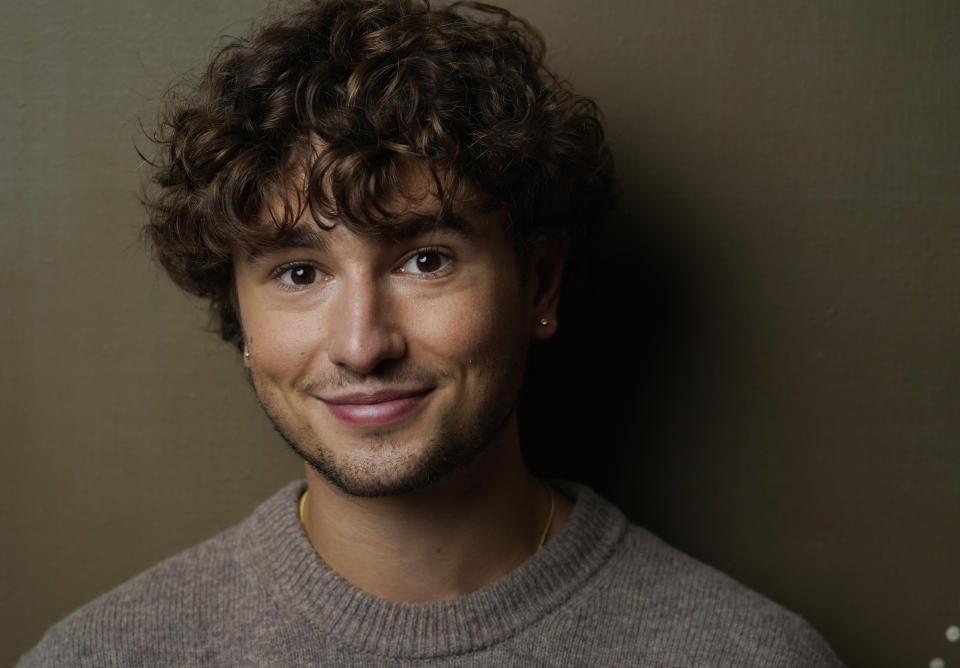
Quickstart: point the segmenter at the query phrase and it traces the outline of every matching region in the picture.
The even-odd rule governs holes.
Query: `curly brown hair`
[[[612,163],[594,102],[577,94],[543,66],[544,40],[528,23],[500,8],[478,2],[458,2],[444,8],[432,8],[427,0],[315,0],[310,5],[264,27],[250,38],[233,40],[220,50],[189,94],[170,97],[153,140],[158,146],[153,187],[143,197],[151,215],[145,233],[163,267],[183,290],[210,299],[212,314],[223,339],[242,345],[233,274],[232,253],[268,242],[264,229],[276,232],[294,225],[306,210],[364,233],[383,231],[391,217],[384,204],[391,194],[400,193],[411,160],[419,161],[432,172],[443,212],[449,210],[464,181],[482,194],[484,206],[502,209],[520,254],[539,238],[576,236],[611,205]],[[260,224],[266,211],[272,216],[273,226]]]

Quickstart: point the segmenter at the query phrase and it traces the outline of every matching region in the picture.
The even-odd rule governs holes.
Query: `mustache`
[[[433,387],[449,377],[449,373],[408,364],[381,365],[369,373],[360,373],[348,368],[338,368],[309,376],[295,385],[296,390],[305,394],[322,395],[332,390],[342,390],[346,388],[356,391],[382,389],[386,386],[409,388],[418,388]]]

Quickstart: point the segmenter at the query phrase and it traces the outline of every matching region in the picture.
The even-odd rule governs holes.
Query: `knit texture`
[[[576,502],[571,517],[546,545],[519,568],[486,587],[455,600],[429,603],[392,603],[359,590],[328,568],[309,543],[296,514],[303,482],[288,485],[254,511],[244,522],[201,544],[163,562],[63,619],[17,664],[21,666],[387,666],[410,665],[479,666],[718,666],[809,667],[842,665],[822,639],[803,620],[716,571],[676,551],[645,530],[630,524],[620,511],[583,485],[557,485]]]

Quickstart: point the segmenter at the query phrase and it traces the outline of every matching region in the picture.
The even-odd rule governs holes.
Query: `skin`
[[[304,525],[315,550],[332,568],[361,589],[390,600],[421,601],[448,599],[473,591],[505,575],[533,554],[548,515],[549,493],[523,468],[515,408],[529,341],[553,336],[564,254],[557,244],[542,244],[534,249],[526,266],[520,267],[500,213],[480,213],[464,198],[455,212],[467,229],[429,228],[401,240],[359,235],[335,221],[321,221],[331,230],[320,230],[312,219],[301,220],[298,245],[284,245],[254,257],[238,253],[234,259],[238,300],[249,356],[244,358],[259,399],[280,432],[305,460],[309,489]],[[428,179],[415,174],[406,196],[396,200],[396,226],[433,216],[439,205],[427,189]],[[551,531],[558,529],[571,511],[569,501],[555,494],[557,507]]]

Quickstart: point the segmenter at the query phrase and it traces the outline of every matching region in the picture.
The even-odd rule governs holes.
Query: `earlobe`
[[[534,328],[532,338],[536,340],[544,340],[553,336],[557,329],[557,321],[555,315],[553,318],[541,317],[537,322]]]

